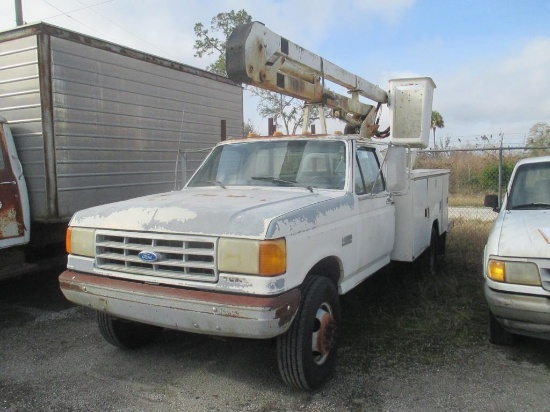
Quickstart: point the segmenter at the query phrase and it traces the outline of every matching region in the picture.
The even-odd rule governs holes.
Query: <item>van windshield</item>
[[[550,162],[543,162],[541,163],[528,163],[520,166],[516,171],[510,192],[507,207],[508,210],[521,209],[531,209],[550,208]]]
[[[346,160],[345,142],[340,141],[299,139],[295,140],[241,142],[222,145],[215,148],[188,184],[187,187],[213,186],[217,185],[222,187],[233,186],[298,186],[310,188],[335,189],[342,190],[345,184]]]

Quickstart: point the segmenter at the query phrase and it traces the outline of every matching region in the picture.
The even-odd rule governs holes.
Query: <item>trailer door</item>
[[[4,248],[27,243],[29,239],[29,208],[27,191],[21,164],[18,159],[10,129],[4,124],[0,123],[0,248]]]

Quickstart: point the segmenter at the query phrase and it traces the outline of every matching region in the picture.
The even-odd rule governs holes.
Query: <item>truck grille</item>
[[[550,259],[540,259],[535,261],[538,265],[541,277],[542,282],[542,286],[546,291],[550,291]]]
[[[173,279],[191,280],[216,282],[218,278],[216,259],[217,239],[210,237],[143,233],[110,231],[97,231],[96,236],[96,268],[105,270]],[[140,251],[157,257],[156,261],[146,261],[139,257]]]

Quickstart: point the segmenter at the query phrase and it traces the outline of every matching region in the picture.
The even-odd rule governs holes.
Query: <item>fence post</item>
[[[499,169],[498,184],[498,207],[502,206],[501,205],[502,199],[502,189],[503,169],[503,142],[501,138],[501,140],[499,150],[499,166],[498,171]]]

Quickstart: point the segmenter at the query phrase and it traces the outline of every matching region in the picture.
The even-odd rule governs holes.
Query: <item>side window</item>
[[[385,186],[382,174],[379,170],[380,166],[373,150],[370,150],[366,148],[359,148],[356,153],[355,178],[355,192],[360,195],[362,194],[379,193],[384,190]]]

